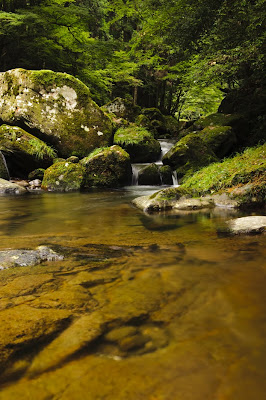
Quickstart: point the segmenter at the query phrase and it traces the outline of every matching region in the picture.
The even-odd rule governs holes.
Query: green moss
[[[190,133],[175,144],[170,150],[163,158],[163,163],[170,166],[175,169],[180,177],[191,174],[202,167],[211,163],[217,161],[217,158],[210,148],[206,145],[199,135],[194,133]]]
[[[95,150],[87,157],[81,160],[81,164],[86,167],[85,188],[96,187],[117,187],[122,186],[131,182],[132,170],[129,155],[120,147],[115,145],[107,148],[100,148]]]
[[[234,146],[237,142],[236,136],[234,132],[230,126],[208,126],[198,133],[199,135],[207,146],[220,158],[222,158],[229,154],[232,150]]]
[[[3,150],[9,152],[14,152],[18,151],[32,156],[36,158],[41,160],[46,159],[51,159],[56,157],[56,153],[54,149],[41,140],[35,137],[19,127],[15,127],[7,125],[2,125],[0,128],[0,145]]]
[[[79,163],[57,162],[59,163],[54,164],[48,168],[45,172],[42,184],[42,188],[49,191],[58,191],[62,192],[73,191],[79,190],[83,184],[85,172],[85,168]]]
[[[80,101],[86,101],[90,95],[90,91],[88,87],[78,79],[66,73],[56,72],[49,70],[27,71],[27,75],[30,71],[30,79],[38,85],[44,87],[47,91],[54,87],[63,87],[64,85],[68,86],[71,81],[71,87],[74,88]]]
[[[243,119],[243,116],[239,114],[229,114],[215,113],[203,118],[201,118],[194,123],[194,127],[197,129],[204,129],[205,127],[212,126],[233,126]]]
[[[266,167],[266,144],[254,148],[250,148],[232,158],[227,159],[220,163],[215,163],[202,169],[189,178],[185,179],[182,188],[192,190],[197,194],[201,194],[217,192],[222,189],[228,188],[240,184],[245,184],[249,182],[258,180],[265,185],[265,181],[266,177],[265,173]]]
[[[125,149],[130,155],[132,162],[149,162],[156,161],[159,157],[161,150],[159,142],[153,137],[152,133],[148,131],[144,128],[132,124],[131,126],[123,128],[118,129],[114,136],[114,143],[119,145]]]

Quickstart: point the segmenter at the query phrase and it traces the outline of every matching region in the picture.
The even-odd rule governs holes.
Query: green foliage
[[[57,156],[56,152],[53,148],[49,146],[45,143],[37,139],[30,139],[28,142],[29,146],[28,153],[35,156],[39,159],[43,159],[47,157],[50,158],[56,158]]]
[[[264,145],[246,149],[243,153],[239,154],[232,158],[229,158],[220,163],[215,163],[208,166],[195,173],[192,177],[186,178],[181,186],[185,189],[192,189],[199,194],[206,193],[211,193],[235,185],[248,182],[252,176],[257,176],[264,175],[264,179],[265,181],[266,159],[266,145]]]

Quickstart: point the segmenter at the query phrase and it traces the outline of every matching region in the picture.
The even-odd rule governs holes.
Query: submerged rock
[[[114,136],[114,143],[120,146],[126,150],[130,154],[131,162],[135,163],[142,162],[152,162],[158,160],[160,155],[161,151],[160,143],[153,137],[152,133],[145,129],[146,128],[139,127],[135,125],[131,125],[131,126],[123,128],[118,129]]]
[[[0,251],[0,269],[5,269],[20,266],[20,267],[33,266],[39,264],[44,261],[58,261],[64,259],[64,256],[57,253],[48,247],[46,246],[40,246],[35,250],[8,250]]]
[[[22,195],[27,193],[27,190],[23,187],[15,183],[10,182],[6,180],[0,178],[0,194],[4,194],[9,195],[9,194],[14,195]]]
[[[110,120],[91,98],[89,89],[80,81],[72,76],[65,73],[59,73],[47,70],[31,71],[20,68],[0,73],[0,117],[4,122],[14,124],[18,123],[33,129],[35,134],[53,144],[61,156],[66,157],[73,155],[84,156],[97,147],[108,145],[111,139],[112,131],[112,125]]]
[[[42,189],[49,191],[61,192],[65,192],[74,191],[80,190],[83,184],[85,172],[85,168],[79,163],[73,163],[64,161],[66,162],[58,162],[52,165],[45,171],[42,183]]]
[[[120,187],[130,183],[132,178],[132,171],[129,154],[119,146],[115,145],[110,147],[97,149],[87,157],[80,161],[85,168],[86,169],[84,186],[87,188],[94,187]]]

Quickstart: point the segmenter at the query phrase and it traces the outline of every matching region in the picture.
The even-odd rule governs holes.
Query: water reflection
[[[130,204],[135,192],[119,190],[78,194],[46,194],[32,195],[22,198],[0,197],[0,248],[33,248],[41,244],[48,244],[66,256],[63,261],[43,263],[39,266],[0,271],[0,360],[2,368],[0,379],[1,388],[0,399],[56,399],[121,400],[207,400],[264,400],[266,391],[265,374],[266,347],[265,343],[266,327],[265,312],[266,294],[265,237],[219,237],[216,230],[226,219],[245,214],[230,210],[217,209],[206,212],[168,213],[161,215],[145,215]]]

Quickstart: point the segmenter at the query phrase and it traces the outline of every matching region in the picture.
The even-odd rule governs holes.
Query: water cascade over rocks
[[[141,171],[145,168],[145,169],[152,164],[148,163],[135,163],[133,164],[132,165],[132,186],[136,186],[143,185],[139,179]],[[165,154],[173,147],[174,143],[172,140],[164,139],[158,139],[159,143],[160,141],[161,151],[160,158],[154,163],[159,169],[163,166],[162,159]],[[176,171],[171,171],[171,184],[174,186],[178,186],[177,176]],[[165,184],[164,179],[163,181],[162,173],[160,173],[160,184],[163,185]]]

